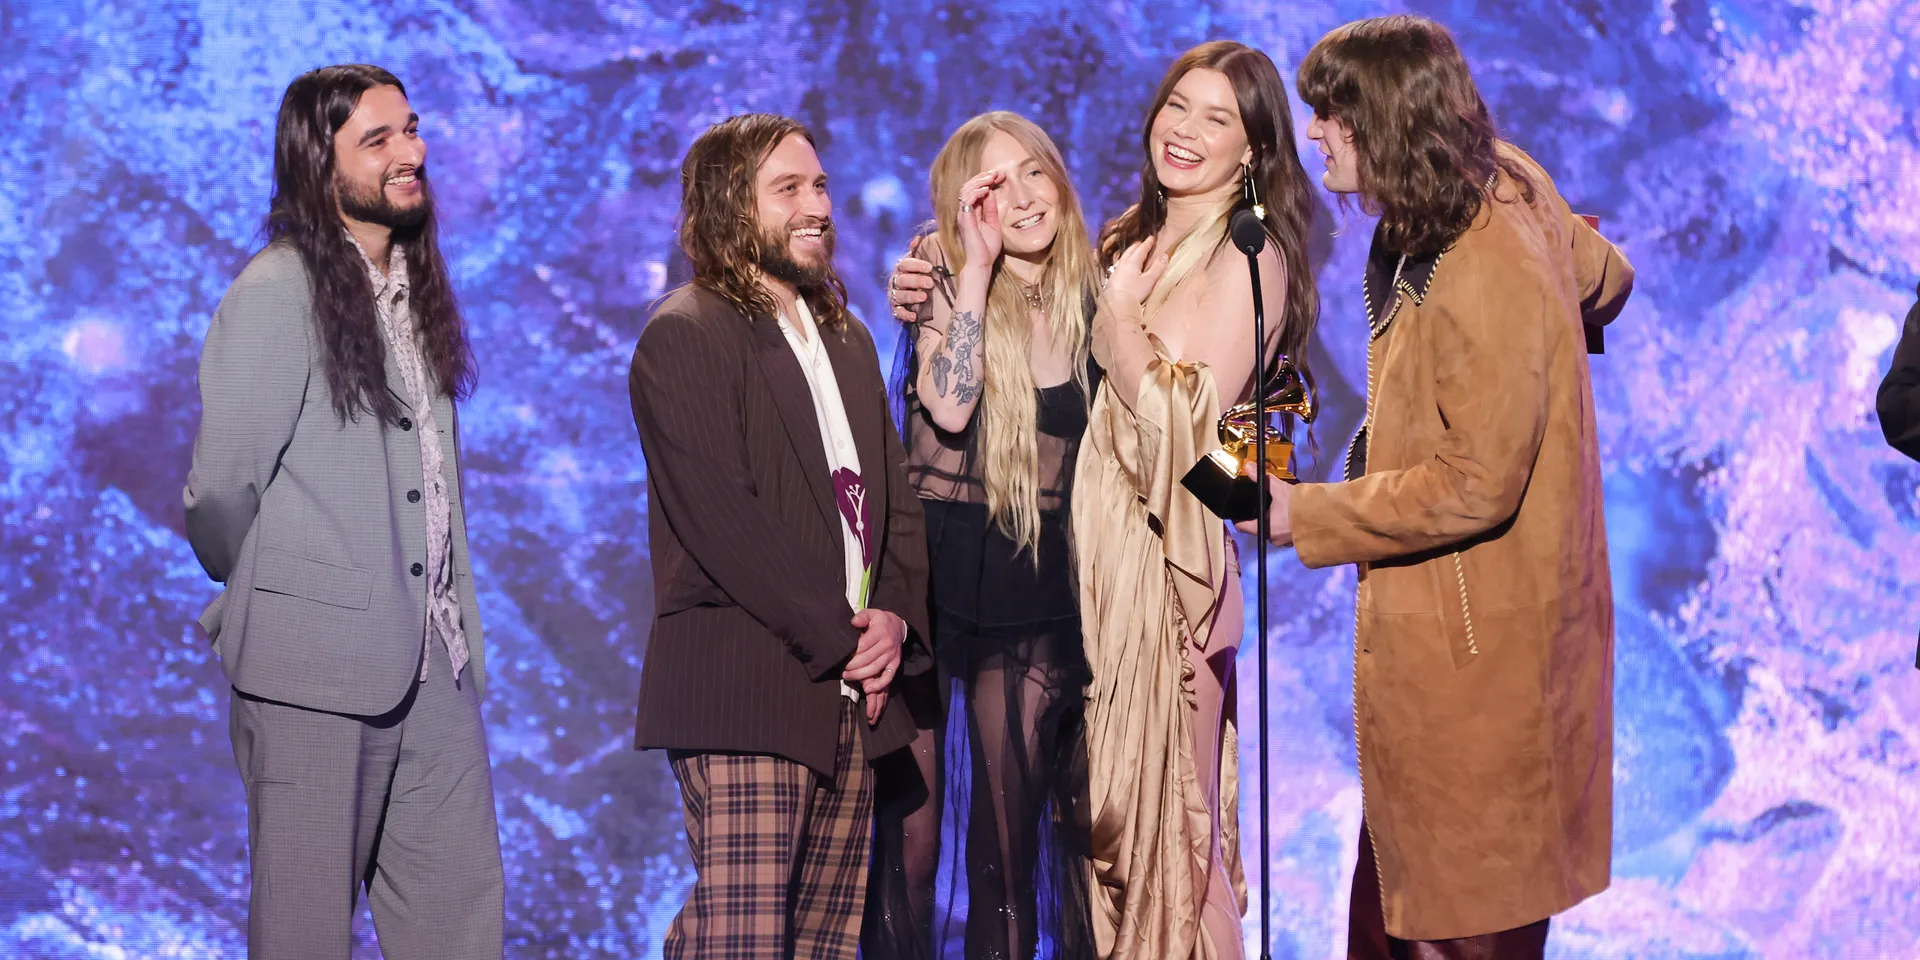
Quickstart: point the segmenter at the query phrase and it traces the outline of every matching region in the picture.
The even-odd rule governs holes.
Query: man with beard
[[[924,532],[869,332],[847,312],[845,289],[831,265],[835,237],[826,180],[807,129],[789,118],[751,113],[717,123],[694,143],[683,162],[681,243],[695,277],[661,301],[637,342],[630,375],[631,405],[648,469],[655,614],[641,679],[636,746],[666,749],[681,790],[696,882],[663,944],[665,958],[853,958],[859,935],[872,827],[872,761],[911,742],[913,723],[887,693],[894,676],[927,669]]]
[[[199,378],[203,409],[184,495],[186,535],[209,576],[226,587],[202,617],[232,686],[230,734],[247,796],[252,886],[248,934],[251,957],[347,960],[359,887],[366,887],[381,945],[388,957],[470,959],[502,955],[503,879],[480,703],[483,647],[461,502],[455,400],[470,393],[475,368],[439,247],[418,124],[399,79],[376,66],[348,65],[317,69],[292,81],[279,108],[267,246],[248,265],[219,304],[206,337]]]

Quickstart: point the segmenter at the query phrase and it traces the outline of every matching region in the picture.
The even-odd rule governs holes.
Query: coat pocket
[[[371,577],[367,571],[320,561],[269,547],[263,548],[256,562],[253,585],[256,590],[302,598],[335,607],[363,611],[369,608]]]

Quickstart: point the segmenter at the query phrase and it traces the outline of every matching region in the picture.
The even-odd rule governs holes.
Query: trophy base
[[[1214,513],[1224,519],[1236,523],[1257,519],[1270,503],[1271,497],[1264,487],[1242,473],[1240,460],[1223,449],[1213,451],[1194,465],[1182,479],[1182,485]],[[1266,473],[1289,483],[1298,481],[1287,465],[1291,458],[1291,444],[1269,442]]]

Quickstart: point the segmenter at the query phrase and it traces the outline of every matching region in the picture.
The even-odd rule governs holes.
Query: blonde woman
[[[1097,273],[1088,229],[1056,146],[1038,126],[1011,112],[978,115],[955,131],[934,162],[930,180],[938,230],[918,244],[918,256],[930,264],[933,293],[913,316],[902,373],[908,470],[926,512],[931,559],[934,648],[947,675],[961,681],[966,736],[950,738],[946,766],[964,810],[965,951],[968,958],[1031,958],[1044,935],[1053,957],[1091,956],[1085,851],[1083,706],[1087,679],[1068,544],[1069,486],[1090,398],[1089,325]],[[880,857],[880,885],[914,876],[915,907],[932,899],[928,866],[936,859],[938,788],[908,821],[902,876],[887,876],[889,857]],[[895,910],[868,942],[869,956],[918,955],[930,932],[924,920],[897,922],[922,910]],[[928,724],[920,756],[929,757],[940,725]],[[923,704],[914,713],[946,715]]]

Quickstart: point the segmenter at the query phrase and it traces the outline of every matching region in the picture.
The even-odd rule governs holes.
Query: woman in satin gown
[[[1318,303],[1306,247],[1316,203],[1297,154],[1288,102],[1278,72],[1265,54],[1241,44],[1215,41],[1188,51],[1167,72],[1145,120],[1140,199],[1103,229],[1099,256],[1110,270],[1093,323],[1093,355],[1106,374],[1095,396],[1077,464],[1071,526],[1077,558],[1082,626],[1092,679],[1087,708],[1094,931],[1100,956],[1123,960],[1241,957],[1245,886],[1239,867],[1233,680],[1243,621],[1235,545],[1225,524],[1180,485],[1185,472],[1218,444],[1216,424],[1224,408],[1250,396],[1256,349],[1287,354],[1303,369]],[[1231,214],[1260,203],[1269,241],[1258,260],[1270,342],[1255,343],[1248,259],[1227,241]]]
[[[862,949],[868,959],[945,955],[953,911],[932,904],[944,780],[950,785],[964,865],[951,886],[967,906],[961,947],[968,960],[1026,960],[1042,948],[1057,959],[1093,957],[1086,863],[1084,709],[1087,678],[1067,532],[1071,476],[1097,371],[1089,369],[1089,322],[1098,274],[1087,226],[1055,145],[1040,128],[1016,114],[993,111],[961,125],[934,161],[930,179],[939,230],[916,246],[934,281],[932,295],[912,318],[900,377],[909,472],[926,514],[939,690],[907,694],[923,732],[914,750],[922,791],[884,791],[877,827],[875,874]],[[947,681],[957,680],[965,719],[942,738]],[[897,784],[899,764],[882,776]]]

